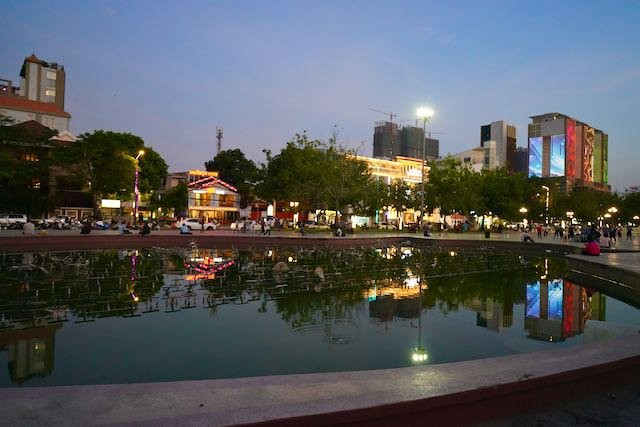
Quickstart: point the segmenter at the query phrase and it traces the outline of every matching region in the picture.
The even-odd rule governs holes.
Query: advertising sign
[[[550,160],[550,176],[554,177],[565,176],[565,135],[551,135]]]
[[[542,177],[543,148],[543,137],[534,137],[529,139],[529,168],[528,177]]]

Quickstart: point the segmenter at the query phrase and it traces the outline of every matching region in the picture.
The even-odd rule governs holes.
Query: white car
[[[239,220],[233,223],[232,223],[230,229],[243,232],[252,231],[261,231],[261,224],[260,224],[253,220]]]
[[[5,226],[6,226],[13,223],[19,223],[26,224],[27,220],[27,215],[25,214],[3,214],[1,215],[0,216],[0,225]]]
[[[211,222],[205,222],[204,225],[200,223],[200,218],[187,218],[178,223],[178,228],[185,224],[191,230],[199,230],[204,227],[206,231],[216,230],[218,226],[217,223]]]

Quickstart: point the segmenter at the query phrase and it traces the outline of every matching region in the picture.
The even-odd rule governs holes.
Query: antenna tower
[[[223,128],[221,127],[216,127],[217,148],[217,153],[215,154],[219,154],[221,150],[222,141],[223,137]]]

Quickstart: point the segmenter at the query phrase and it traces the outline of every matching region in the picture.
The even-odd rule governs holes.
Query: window
[[[55,97],[56,95],[56,89],[53,87],[46,87],[45,91],[45,95]]]
[[[55,127],[55,120],[53,117],[43,116],[42,120],[42,124],[52,129]]]
[[[22,156],[22,160],[25,161],[34,162],[38,162],[39,160],[39,158],[37,154],[29,153],[24,153]]]
[[[56,80],[57,76],[57,74],[55,72],[51,71],[47,71],[46,74],[46,78],[50,80]]]

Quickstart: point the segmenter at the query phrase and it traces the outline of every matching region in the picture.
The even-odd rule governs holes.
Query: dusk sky
[[[415,108],[426,103],[436,111],[429,128],[439,133],[441,154],[458,152],[479,145],[480,125],[502,119],[517,126],[517,146],[525,146],[530,115],[559,111],[609,133],[609,178],[615,190],[640,184],[640,1],[445,1],[441,2],[341,1],[3,1],[0,17],[0,77],[17,81],[23,59],[33,53],[46,61],[63,63],[67,73],[66,109],[72,116],[71,131],[76,134],[101,129],[135,133],[160,152],[174,171],[199,168],[215,154],[215,126],[224,126],[223,149],[239,148],[252,160],[263,162],[263,147],[278,152],[294,134],[306,130],[310,137],[327,140],[337,125],[339,142],[371,157],[374,122],[386,117],[369,109],[396,112],[400,121],[415,118]]]

